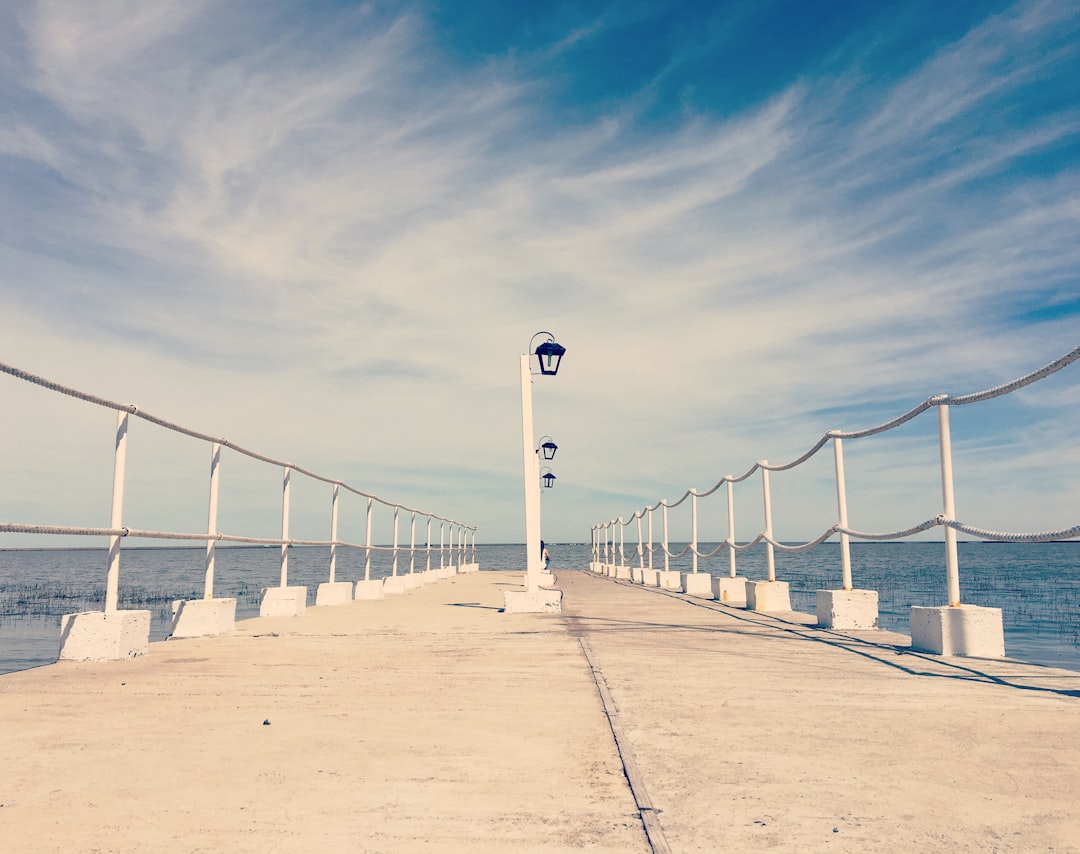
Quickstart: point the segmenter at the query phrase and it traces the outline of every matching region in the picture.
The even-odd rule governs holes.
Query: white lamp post
[[[520,362],[523,451],[523,470],[526,532],[526,589],[522,591],[508,591],[505,595],[505,609],[507,613],[524,612],[560,612],[562,591],[540,588],[542,560],[540,545],[541,537],[540,490],[541,486],[540,455],[551,460],[557,447],[547,436],[538,449],[534,438],[532,402],[532,355],[536,355],[541,375],[554,376],[558,371],[565,348],[558,344],[549,332],[538,332],[530,342],[529,352],[521,355]],[[535,350],[532,345],[541,336],[547,337]],[[554,481],[554,476],[550,475],[547,485]]]

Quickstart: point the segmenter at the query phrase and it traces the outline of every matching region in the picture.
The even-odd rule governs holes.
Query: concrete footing
[[[747,579],[741,577],[721,576],[713,579],[713,592],[714,598],[726,604],[739,607],[746,607],[746,591]]]
[[[822,627],[836,629],[878,629],[878,592],[874,590],[854,590],[820,590],[816,592],[816,608],[817,624]]]
[[[329,606],[347,604],[353,600],[354,586],[352,582],[327,582],[318,584],[315,606]]]
[[[789,586],[788,582],[774,581],[747,581],[745,585],[746,597],[746,609],[761,612],[780,611],[791,611]]]
[[[383,587],[383,579],[357,580],[354,589],[354,599],[359,600],[380,600],[384,598]]]
[[[232,632],[235,628],[236,598],[214,598],[216,599],[176,600],[172,602],[172,622],[169,638],[184,638],[222,635]]]
[[[640,567],[634,567],[632,570],[632,579],[634,583],[641,584],[643,583],[643,579],[644,569]]]
[[[699,572],[697,573],[689,572],[691,573],[682,573],[680,587],[681,591],[686,594],[702,598],[710,599],[714,598],[712,576],[708,573]]]
[[[643,569],[642,584],[648,587],[657,587],[657,570],[650,568]]]
[[[61,616],[61,642],[59,660],[92,661],[115,661],[146,654],[148,650],[151,613],[147,610],[126,610],[111,612],[83,612]]]
[[[515,591],[505,591],[504,596],[504,610],[506,614],[527,613],[562,613],[563,591],[558,589],[541,588],[533,593],[527,590]]]
[[[614,576],[616,579],[629,580],[631,579],[631,568],[627,566],[616,566]]]
[[[657,572],[657,586],[663,589],[674,590],[681,590],[681,573],[675,570],[661,570]]]
[[[304,586],[269,587],[263,590],[263,597],[260,607],[260,617],[299,616],[305,612],[307,600],[307,588]]]
[[[911,646],[912,650],[939,655],[991,658],[999,658],[1005,655],[1002,615],[1001,609],[968,605],[940,607],[912,607],[910,611]]]
[[[385,596],[404,593],[409,587],[405,576],[389,576],[383,579],[383,591]]]

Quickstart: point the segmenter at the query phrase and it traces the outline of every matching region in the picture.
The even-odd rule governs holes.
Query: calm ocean
[[[962,600],[966,603],[1003,608],[1007,655],[1030,662],[1080,670],[1080,542],[1037,544],[959,543],[959,559]],[[58,654],[60,615],[103,608],[107,556],[105,550],[92,549],[50,550],[0,550],[0,674],[54,662]],[[946,600],[944,545],[940,543],[852,543],[852,570],[855,587],[878,590],[881,628],[908,634],[908,609],[913,605],[943,605]],[[120,607],[152,611],[151,640],[161,640],[167,635],[172,599],[202,597],[204,558],[203,548],[131,548],[122,550],[120,574]],[[262,588],[280,583],[278,548],[221,548],[217,548],[215,596],[236,596],[238,620],[258,615]],[[793,609],[812,614],[815,590],[840,587],[839,544],[829,542],[807,553],[776,554],[777,579],[790,582]],[[297,546],[289,552],[289,584],[308,585],[309,604],[313,604],[317,584],[328,579],[329,549]],[[480,545],[475,552],[481,570],[511,570],[524,568],[523,545]],[[553,570],[587,568],[590,557],[587,544],[550,544]],[[363,550],[340,549],[335,579],[354,580],[363,577]],[[738,574],[754,579],[765,578],[765,549],[757,548],[738,554]],[[699,570],[725,575],[729,569],[725,551],[714,558],[700,561]],[[373,555],[372,577],[382,577],[391,573],[391,555],[379,551]],[[410,571],[408,551],[399,554],[398,574]],[[671,569],[690,569],[689,555],[671,562]],[[415,571],[427,568],[427,556],[421,551],[416,554]],[[662,556],[655,556],[653,565],[662,569]],[[433,567],[439,564],[438,551],[432,552]],[[699,547],[707,552],[716,544]]]

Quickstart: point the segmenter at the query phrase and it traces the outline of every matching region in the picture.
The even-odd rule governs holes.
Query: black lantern
[[[561,360],[567,349],[555,342],[550,333],[543,332],[536,335],[547,335],[548,339],[537,347],[534,351],[538,358],[541,375],[557,375]]]
[[[539,448],[540,451],[544,460],[551,460],[553,459],[558,447],[549,437],[542,437],[543,439],[547,439],[547,441],[543,441]]]
[[[548,470],[541,475],[541,479],[545,488],[552,488],[556,477],[550,470]]]

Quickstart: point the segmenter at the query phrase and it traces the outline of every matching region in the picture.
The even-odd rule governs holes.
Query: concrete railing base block
[[[681,572],[674,570],[661,570],[657,572],[658,579],[657,586],[663,589],[672,590],[681,590]]]
[[[645,586],[650,587],[657,587],[657,571],[654,569],[647,568],[643,570],[641,583]]]
[[[617,580],[631,580],[631,568],[627,566],[619,566],[615,568],[616,570],[614,576]]]
[[[383,579],[369,579],[355,582],[354,597],[357,600],[380,600],[384,598],[383,591]]]
[[[561,613],[563,591],[557,589],[541,588],[533,593],[527,590],[521,591],[506,591],[504,595],[504,610],[506,614],[527,613]]]
[[[643,583],[643,576],[644,570],[640,567],[634,567],[632,570],[632,580],[634,583],[641,584]]]
[[[172,604],[172,622],[169,638],[184,638],[223,635],[235,630],[236,598],[217,598],[196,600],[175,600]]]
[[[683,593],[697,597],[709,599],[714,598],[712,577],[709,573],[697,572],[681,573],[680,588]]]
[[[1001,609],[968,605],[928,607],[913,606],[910,611],[911,645],[912,650],[938,655],[992,658],[999,658],[1005,656],[1002,615]]]
[[[406,576],[389,576],[383,579],[383,586],[384,596],[404,593],[410,588]]]
[[[826,628],[847,630],[856,629],[877,629],[879,624],[878,592],[874,590],[854,590],[820,590],[816,592],[816,607],[817,625]]]
[[[354,586],[352,582],[327,582],[318,584],[315,606],[330,606],[346,604],[352,601]]]
[[[713,579],[713,590],[714,598],[728,605],[746,608],[746,588],[747,580],[743,577],[722,576]]]
[[[92,661],[115,661],[146,654],[148,650],[151,613],[147,610],[128,610],[111,612],[84,612],[62,616],[59,660]]]
[[[299,616],[305,612],[307,600],[307,588],[303,586],[288,586],[284,587],[264,588],[262,601],[260,607],[260,617]]]
[[[789,583],[779,581],[747,581],[745,585],[746,595],[746,609],[759,612],[791,611]]]

